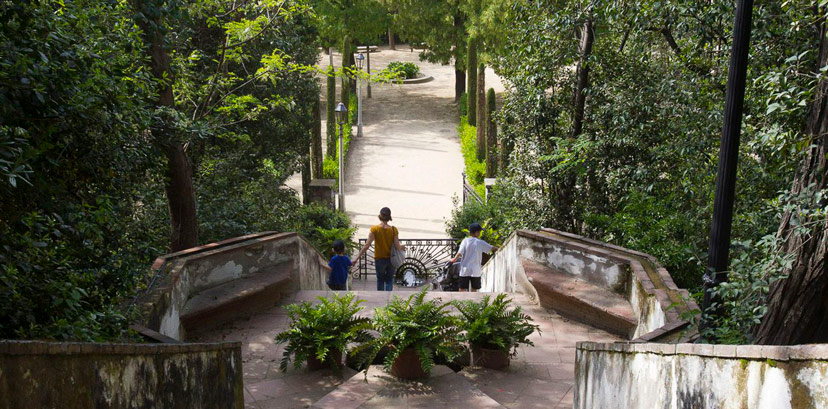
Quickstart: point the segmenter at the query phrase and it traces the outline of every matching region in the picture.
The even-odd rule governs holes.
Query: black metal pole
[[[739,0],[736,11],[731,58],[728,74],[725,109],[718,168],[708,255],[708,269],[704,276],[704,296],[702,322],[702,328],[707,327],[710,323],[709,309],[714,302],[711,290],[721,283],[727,281],[727,272],[729,260],[729,252],[733,213],[738,156],[745,90],[752,17],[753,0]]]

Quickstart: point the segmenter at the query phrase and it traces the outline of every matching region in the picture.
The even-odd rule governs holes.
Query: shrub
[[[357,229],[351,225],[351,221],[347,214],[333,210],[322,204],[315,203],[302,207],[299,211],[296,223],[295,230],[301,234],[322,254],[327,257],[332,256],[332,249],[333,241],[338,239],[344,241],[346,245],[346,254],[356,247],[356,243],[352,240]]]
[[[417,77],[417,75],[420,71],[419,67],[415,63],[407,62],[394,61],[389,63],[387,67],[384,71],[388,72],[393,76],[400,79],[412,79]]]
[[[532,318],[523,313],[520,306],[515,306],[512,310],[508,309],[511,303],[506,294],[499,294],[492,300],[491,296],[487,295],[479,302],[470,300],[462,301],[457,301],[453,303],[464,318],[462,327],[465,332],[464,339],[468,341],[471,345],[488,349],[496,349],[508,352],[510,356],[515,356],[518,344],[535,345],[527,338],[536,331],[540,332],[539,327],[531,323]]]
[[[294,368],[298,369],[302,363],[312,357],[322,362],[329,362],[336,372],[341,369],[341,362],[335,362],[335,355],[345,356],[348,345],[353,342],[367,342],[372,338],[368,331],[371,327],[371,320],[366,317],[357,317],[356,313],[360,311],[362,300],[355,301],[353,292],[341,296],[334,294],[331,298],[317,297],[321,303],[315,306],[306,301],[299,304],[291,304],[286,307],[291,322],[288,329],[278,334],[275,339],[278,344],[287,343],[280,364],[281,371],[286,372],[292,358]]]
[[[422,371],[429,374],[434,364],[435,357],[440,356],[449,361],[454,360],[465,350],[461,342],[460,330],[456,318],[448,314],[446,310],[449,305],[438,300],[425,301],[426,289],[423,290],[404,299],[395,296],[387,307],[375,309],[374,329],[378,332],[378,336],[354,348],[351,352],[357,356],[357,360],[366,370],[381,350],[389,350],[384,359],[385,370],[390,370],[393,363],[400,354],[409,347],[414,348],[420,359]]]
[[[459,116],[462,117],[467,117],[468,115],[468,108],[467,103],[468,97],[468,93],[463,93],[460,98],[458,105]]]
[[[464,159],[465,167],[465,171],[469,183],[474,187],[476,192],[482,197],[485,197],[485,191],[484,180],[486,172],[485,164],[485,160],[481,161],[477,160],[477,146],[476,127],[469,124],[466,117],[462,117],[458,125],[457,129],[461,142],[461,149]]]

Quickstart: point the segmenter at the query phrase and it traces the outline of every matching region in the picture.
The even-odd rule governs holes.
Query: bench
[[[527,277],[537,292],[541,306],[551,309],[564,316],[626,338],[630,338],[634,333],[638,323],[637,318],[628,300],[620,294],[613,292],[611,289],[593,284],[577,277],[551,268],[530,260],[524,260],[522,264]]]
[[[281,293],[289,291],[291,281],[292,263],[285,263],[262,271],[250,276],[236,279],[202,291],[190,297],[184,307],[180,315],[182,324],[187,332],[194,332],[206,330],[235,319],[242,316],[247,316],[274,306],[280,301]]]

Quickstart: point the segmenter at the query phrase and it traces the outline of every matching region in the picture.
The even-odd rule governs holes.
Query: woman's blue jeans
[[[375,263],[377,280],[377,291],[392,291],[395,271],[391,263],[390,258],[383,258],[379,259],[375,259]]]

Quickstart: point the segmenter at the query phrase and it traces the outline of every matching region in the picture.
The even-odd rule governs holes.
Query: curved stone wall
[[[240,343],[197,344],[111,344],[89,343],[54,343],[34,341],[0,341],[0,409],[90,409],[152,409],[156,408],[175,409],[241,409],[243,405],[243,385],[241,351]]]
[[[327,263],[313,247],[297,233],[283,233],[266,232],[231,239],[159,257],[153,265],[155,275],[148,290],[136,298],[142,311],[142,325],[169,337],[179,340],[186,339],[186,330],[182,322],[182,316],[189,301],[198,294],[238,280],[247,279],[251,281],[267,279],[266,275],[289,275],[279,291],[292,292],[303,290],[326,290]],[[277,293],[271,303],[279,302]]]
[[[628,300],[638,321],[631,338],[639,338],[643,340],[671,340],[675,342],[684,335],[681,331],[686,325],[679,313],[699,309],[685,290],[678,289],[669,274],[652,256],[606,243],[551,229],[536,231],[519,230],[507,239],[504,245],[483,268],[482,291],[495,292],[521,292],[537,299],[539,294],[527,277],[522,264],[526,259],[533,261],[621,295]]]
[[[674,408],[765,409],[828,408],[828,345],[779,346],[627,343],[604,344],[588,342],[580,342],[576,354],[574,409],[614,408],[625,409]]]

